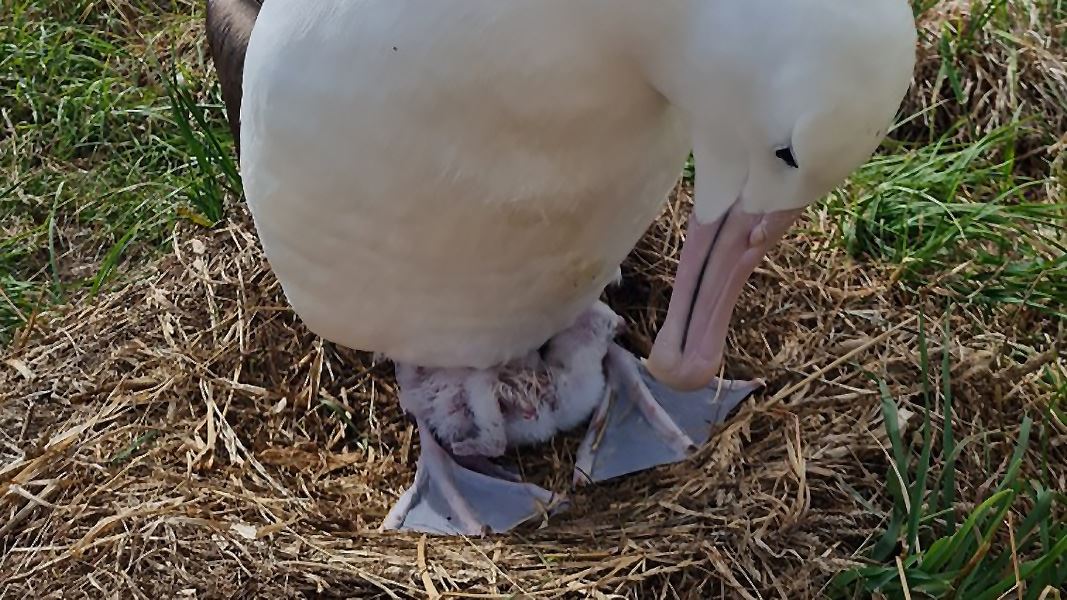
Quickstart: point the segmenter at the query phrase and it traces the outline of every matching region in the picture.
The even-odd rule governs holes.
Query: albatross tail
[[[206,26],[211,55],[220,81],[228,120],[238,153],[240,152],[240,112],[242,97],[242,84],[244,64],[249,38],[264,0],[207,0],[207,13]]]

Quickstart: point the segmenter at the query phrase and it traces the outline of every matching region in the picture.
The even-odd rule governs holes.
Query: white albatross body
[[[589,418],[590,427],[576,457],[575,483],[596,482],[687,459],[760,383],[718,380],[730,316],[747,278],[805,207],[820,199],[869,158],[883,138],[911,78],[916,32],[907,0],[268,0],[259,11],[259,0],[208,0],[212,46],[228,107],[240,104],[241,169],[249,205],[265,252],[293,308],[312,331],[338,344],[385,355],[395,362],[401,405],[418,423],[421,450],[415,482],[398,500],[382,527],[467,535],[509,529],[556,504],[556,496],[486,462],[512,445],[538,442]],[[613,342],[623,320],[597,299],[663,205],[691,149],[697,166],[694,205],[663,326],[644,365]],[[246,54],[241,43],[254,20]]]
[[[293,307],[312,330],[331,341],[422,366],[486,368],[522,356],[570,324],[596,300],[660,210],[691,145],[680,114],[642,77],[622,35],[599,27],[593,1],[582,5],[563,0],[512,0],[508,2],[374,2],[374,11],[364,2],[266,2],[248,48],[242,116],[242,169],[247,196],[264,249]]]

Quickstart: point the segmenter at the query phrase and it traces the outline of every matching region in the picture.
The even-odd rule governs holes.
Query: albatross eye
[[[790,167],[795,169],[799,167],[794,155],[791,147],[784,147],[776,151],[775,155]]]

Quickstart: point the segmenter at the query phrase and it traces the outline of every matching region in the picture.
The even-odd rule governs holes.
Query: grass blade
[[[95,295],[117,267],[123,253],[135,237],[140,226],[140,222],[137,222],[123,235],[118,242],[113,245],[105,256],[91,286],[91,294]]]
[[[907,536],[908,551],[914,553],[921,551],[919,539],[919,531],[920,519],[923,513],[922,508],[927,490],[928,475],[931,461],[932,445],[931,400],[930,374],[927,339],[925,334],[926,320],[924,314],[920,312],[919,323],[920,374],[924,399],[922,432],[923,442],[914,482],[912,486]]]
[[[1004,477],[996,491],[1000,491],[1015,485],[1018,473],[1022,465],[1024,456],[1029,446],[1029,438],[1033,422],[1031,417],[1026,416],[1023,421],[1020,427],[1020,431],[1018,440],[1007,470]]]
[[[971,540],[971,533],[988,512],[992,510],[1003,502],[1005,498],[1013,495],[1012,490],[1003,490],[991,496],[974,509],[958,530],[943,543],[939,544],[935,543],[923,558],[922,569],[928,572],[944,570],[953,558],[961,555],[965,557],[970,554],[963,552]],[[936,546],[937,552],[934,552]]]
[[[944,416],[942,443],[942,456],[946,457],[942,472],[940,498],[936,504],[936,510],[947,509],[946,526],[949,531],[954,530],[956,525],[955,502],[955,473],[958,456],[955,443],[953,425],[953,395],[951,383],[951,354],[950,350],[951,338],[950,333],[951,319],[945,319],[942,340],[942,362],[941,366],[942,402],[942,412]]]

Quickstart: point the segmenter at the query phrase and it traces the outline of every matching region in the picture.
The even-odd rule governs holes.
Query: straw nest
[[[571,493],[572,511],[510,535],[479,539],[445,539],[376,531],[388,509],[413,478],[418,436],[398,408],[390,364],[311,336],[286,305],[242,205],[233,204],[230,221],[213,231],[182,225],[175,229],[172,251],[121,289],[35,317],[0,359],[0,501],[3,593],[58,597],[431,597],[480,594],[484,597],[808,597],[817,595],[829,576],[855,560],[853,553],[885,523],[887,446],[877,389],[868,374],[882,376],[904,407],[900,418],[911,433],[919,419],[918,313],[926,313],[932,356],[951,354],[958,436],[989,431],[988,444],[967,450],[958,466],[962,510],[994,486],[1024,413],[1050,392],[1038,382],[1040,368],[1055,360],[1062,323],[1017,309],[977,312],[959,306],[946,316],[947,293],[934,280],[918,295],[899,290],[891,267],[853,262],[835,244],[834,222],[817,211],[763,263],[740,300],[729,344],[727,376],[766,378],[769,389],[749,400],[698,455],[686,463]],[[665,310],[689,198],[681,187],[624,268],[624,285],[607,293],[611,303],[631,323],[623,342],[643,355]],[[566,492],[577,442],[574,436],[513,456],[530,480]],[[1051,465],[1067,465],[1067,430],[1052,431]],[[938,321],[951,321],[952,342],[942,348]]]

